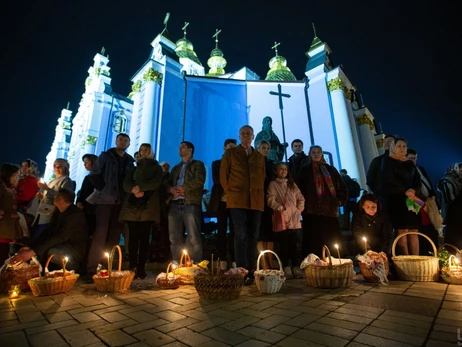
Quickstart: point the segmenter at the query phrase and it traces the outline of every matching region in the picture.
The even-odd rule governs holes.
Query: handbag
[[[278,210],[274,210],[273,212],[272,219],[273,231],[276,232],[280,232],[286,230],[286,225],[285,218],[283,212],[283,211]]]

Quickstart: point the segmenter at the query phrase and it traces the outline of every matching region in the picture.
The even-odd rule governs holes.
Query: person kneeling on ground
[[[74,192],[66,188],[60,188],[54,199],[54,204],[57,208],[46,230],[37,237],[31,240],[26,247],[22,247],[16,255],[11,260],[13,263],[18,262],[24,262],[30,260],[34,255],[38,257],[39,261],[44,265],[48,257],[52,254],[60,255],[68,257],[68,261],[65,269],[79,271],[83,269],[89,243],[89,238],[84,213],[74,204],[75,196]],[[56,270],[61,268],[61,259],[58,257],[54,257],[50,260]]]

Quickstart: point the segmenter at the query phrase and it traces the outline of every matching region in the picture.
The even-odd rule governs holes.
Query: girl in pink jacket
[[[298,265],[300,262],[297,258],[297,234],[301,229],[301,213],[304,209],[305,199],[297,186],[291,178],[287,177],[288,173],[288,169],[286,163],[278,163],[275,168],[276,179],[270,182],[267,194],[267,203],[274,211],[278,210],[283,212],[286,228],[284,231],[275,232],[276,239],[279,243],[281,261],[283,265],[286,278],[300,278],[304,276]],[[292,268],[289,265],[289,257],[291,262]]]

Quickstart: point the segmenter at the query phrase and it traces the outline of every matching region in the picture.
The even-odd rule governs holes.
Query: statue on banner
[[[255,148],[257,148],[262,140],[269,142],[271,147],[267,158],[275,162],[279,162],[283,160],[286,149],[288,145],[287,143],[281,143],[278,137],[272,129],[272,118],[268,116],[263,118],[262,125],[262,130],[256,135],[255,142]]]

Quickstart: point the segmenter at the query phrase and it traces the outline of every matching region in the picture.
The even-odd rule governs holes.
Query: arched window
[[[115,113],[114,116],[114,131],[118,133],[126,133],[127,127],[127,119],[125,115],[123,110],[120,111]]]

